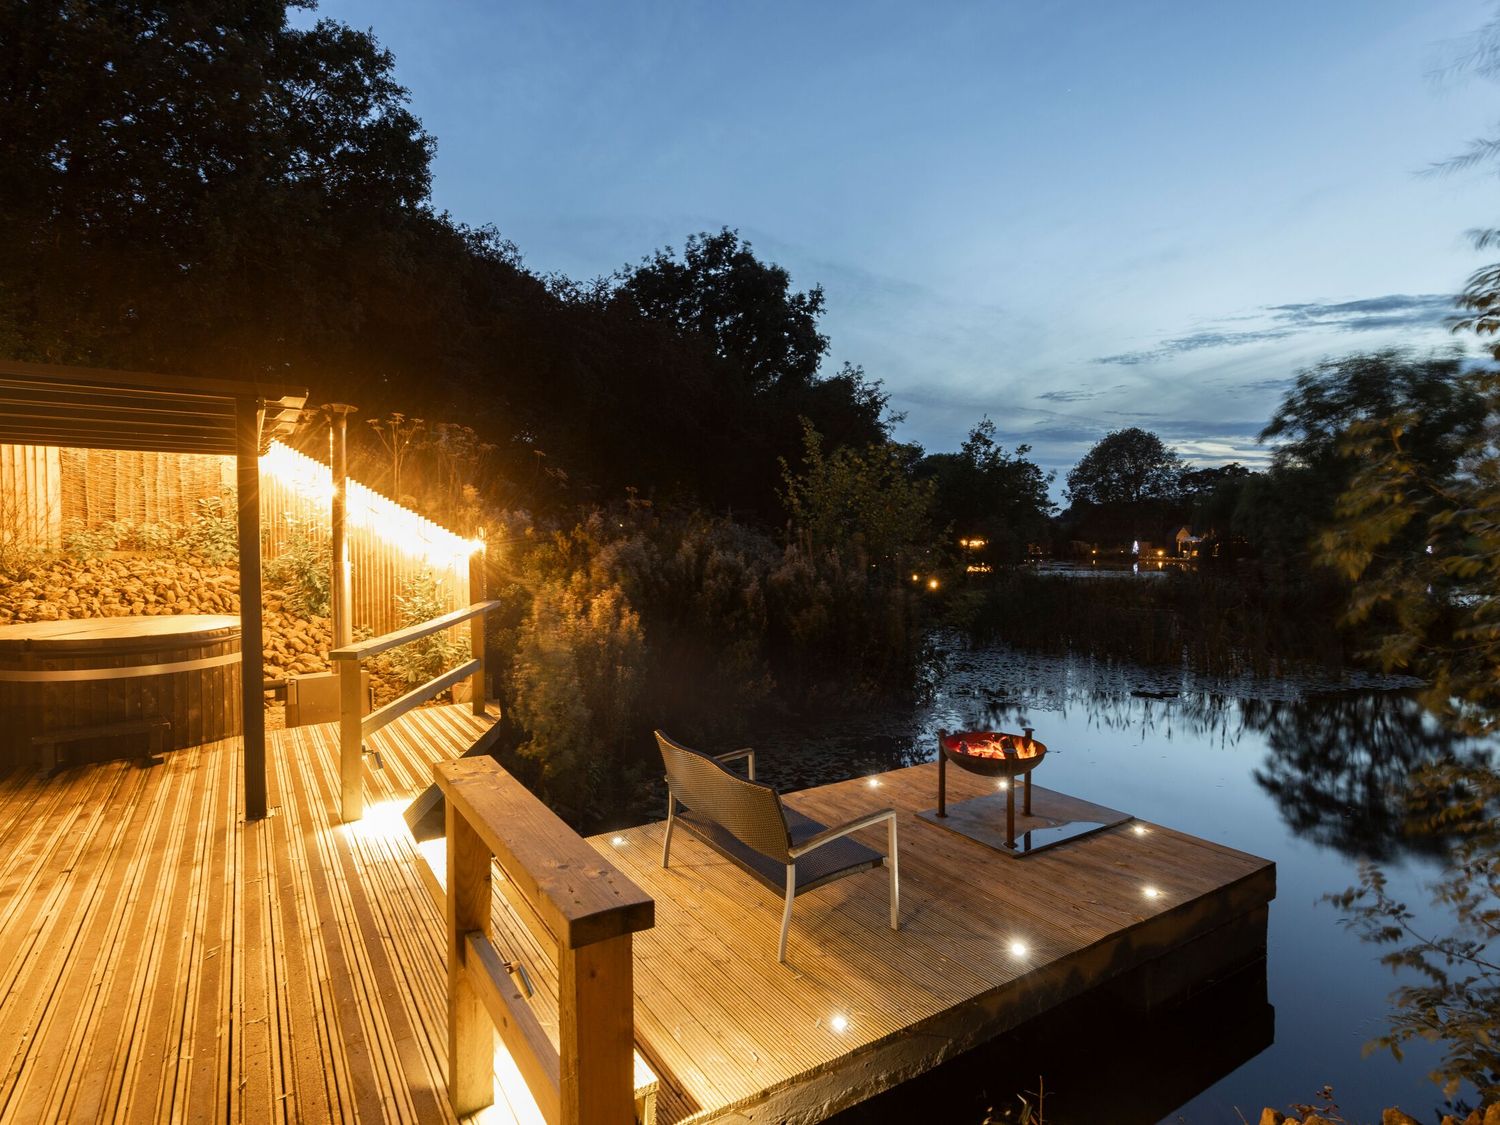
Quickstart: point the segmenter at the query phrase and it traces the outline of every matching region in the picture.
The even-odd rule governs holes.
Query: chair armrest
[[[714,760],[724,764],[742,758],[748,759],[748,777],[751,781],[756,779],[755,752],[752,748],[743,748],[714,756]]]
[[[886,808],[865,815],[839,826],[828,828],[805,841],[801,844],[790,849],[790,857],[795,859],[829,842],[885,821],[895,821],[896,811],[892,808]]]

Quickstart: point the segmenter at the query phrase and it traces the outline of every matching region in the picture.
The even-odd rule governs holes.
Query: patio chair
[[[830,828],[785,806],[775,788],[756,782],[754,750],[744,749],[713,757],[686,748],[659,730],[655,733],[664,762],[669,790],[667,826],[661,864],[668,867],[673,830],[679,824],[774,892],[785,896],[777,959],[785,964],[794,897],[843,877],[884,865],[889,869],[890,928],[899,929],[899,879],[896,812],[888,807]],[[888,839],[886,855],[848,838],[854,832],[886,822]],[[743,758],[748,762],[748,781],[727,769],[723,763]]]

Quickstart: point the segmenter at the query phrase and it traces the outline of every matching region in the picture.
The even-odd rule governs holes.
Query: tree
[[[308,30],[290,27],[285,0],[184,5],[151,0],[117,3],[44,2],[4,6],[0,26],[0,351],[41,359],[257,374],[314,345],[349,339],[367,310],[348,300],[349,268],[368,268],[398,249],[401,235],[426,219],[433,142],[406,107],[406,91],[393,80],[393,60],[370,35],[325,19]]]
[[[716,234],[702,233],[689,236],[680,261],[670,247],[658,251],[633,270],[620,272],[614,297],[644,318],[672,325],[681,333],[706,344],[753,393],[812,384],[829,343],[818,330],[817,323],[825,308],[821,286],[802,292],[791,291],[789,273],[780,266],[761,262],[737,232],[724,227]]]
[[[784,486],[782,495],[793,531],[814,551],[832,551],[843,557],[877,565],[888,574],[900,573],[907,553],[931,544],[930,520],[933,490],[930,482],[913,482],[905,472],[899,447],[881,443],[860,451],[844,447],[825,454],[821,437],[809,421],[804,419],[802,472],[795,474],[783,459],[781,464]]]
[[[1112,432],[1095,444],[1067,476],[1067,496],[1075,504],[1110,505],[1137,505],[1144,501],[1171,501],[1178,498],[1184,465],[1180,457],[1166,446],[1156,434],[1135,427]]]
[[[1042,538],[1053,506],[1047,491],[1053,477],[1027,458],[1030,447],[1023,444],[1010,453],[997,443],[995,424],[987,416],[970,431],[958,452],[926,455],[915,469],[916,478],[932,480],[935,488],[935,515],[938,525],[966,538],[986,539],[993,557],[1016,559],[1023,555],[1027,544]]]

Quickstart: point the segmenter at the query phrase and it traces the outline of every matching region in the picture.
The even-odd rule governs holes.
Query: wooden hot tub
[[[0,769],[32,764],[32,736],[156,717],[171,723],[165,747],[174,750],[240,734],[240,621],[235,615],[180,615],[52,621],[0,626]],[[113,748],[107,739],[78,742],[75,753],[78,760],[128,752],[130,747]]]

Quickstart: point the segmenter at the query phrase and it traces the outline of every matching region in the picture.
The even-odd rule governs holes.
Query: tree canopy
[[[1166,446],[1157,435],[1136,426],[1111,432],[1093,446],[1067,476],[1067,495],[1071,502],[1098,505],[1135,505],[1144,501],[1175,500],[1180,493],[1180,478],[1185,466],[1180,457]]]

